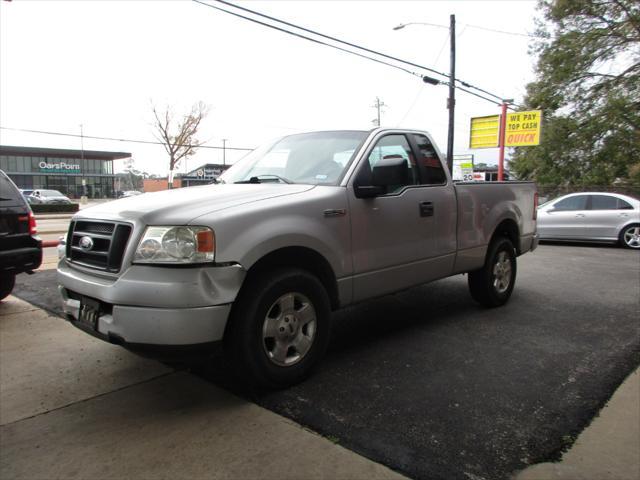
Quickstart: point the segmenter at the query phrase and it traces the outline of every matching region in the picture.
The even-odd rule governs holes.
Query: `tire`
[[[5,299],[12,291],[15,285],[15,274],[9,273],[4,273],[0,275],[0,301]]]
[[[267,273],[257,274],[254,278],[250,278],[235,302],[228,329],[225,335],[225,354],[243,382],[253,386],[274,389],[291,386],[307,378],[325,354],[330,335],[330,302],[325,288],[317,278],[305,270],[286,268]]]
[[[634,224],[628,225],[622,229],[619,235],[619,242],[622,247],[633,249],[640,249],[640,224]]]
[[[503,305],[509,300],[515,284],[517,265],[514,247],[510,240],[504,237],[497,237],[490,243],[484,265],[481,269],[468,273],[468,284],[472,298],[481,305],[490,308],[497,307]]]

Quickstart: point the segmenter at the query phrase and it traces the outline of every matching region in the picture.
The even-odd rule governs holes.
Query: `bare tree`
[[[154,135],[162,144],[169,156],[169,165],[168,188],[173,188],[173,182],[174,170],[182,159],[193,155],[195,151],[201,144],[195,137],[201,122],[206,116],[208,112],[208,107],[202,102],[198,102],[192,106],[191,111],[183,116],[177,121],[169,106],[160,111],[154,105],[153,110],[155,121],[153,125],[154,129]]]

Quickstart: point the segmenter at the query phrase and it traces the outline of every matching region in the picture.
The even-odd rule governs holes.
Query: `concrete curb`
[[[41,220],[57,220],[71,218],[75,213],[71,214],[52,214],[38,215],[34,215],[35,217],[36,221]]]

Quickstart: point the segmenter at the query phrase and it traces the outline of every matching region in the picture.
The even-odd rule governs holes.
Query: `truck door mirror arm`
[[[369,185],[354,185],[354,193],[357,198],[374,198],[383,195],[387,193],[386,187]]]

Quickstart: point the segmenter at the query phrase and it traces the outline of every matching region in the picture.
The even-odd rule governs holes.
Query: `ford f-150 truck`
[[[225,354],[245,379],[265,387],[281,387],[303,380],[323,356],[329,340],[332,310],[452,275],[467,273],[471,296],[483,306],[496,307],[507,302],[515,285],[517,256],[537,248],[535,185],[527,182],[454,183],[432,139],[426,132],[400,129],[377,129],[370,131],[325,131],[287,136],[250,153],[224,173],[215,184],[145,194],[84,209],[72,218],[66,241],[66,253],[58,264],[58,282],[68,320],[88,333],[131,349],[224,346]]]

